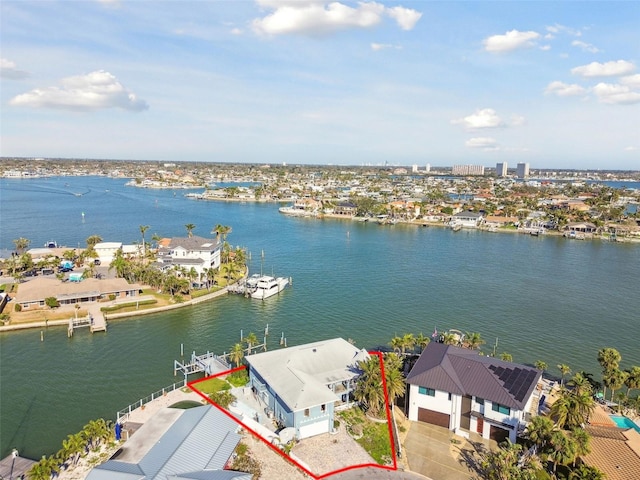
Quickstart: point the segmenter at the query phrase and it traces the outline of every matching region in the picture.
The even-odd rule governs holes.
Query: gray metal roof
[[[168,476],[166,480],[252,480],[252,475],[248,473],[226,470],[218,470],[214,471],[208,470],[188,473],[175,476]]]
[[[542,373],[535,368],[504,361],[495,358],[479,355],[478,351],[433,342],[428,344],[406,378],[407,383],[426,387],[459,395],[471,395],[520,410],[525,406]]]
[[[224,467],[240,440],[238,432],[239,424],[213,406],[203,406],[186,410],[166,409],[162,410],[140,428],[124,446],[122,451],[129,450],[115,460],[109,461],[93,469],[85,479],[90,480],[100,480],[104,479],[121,480],[143,479],[148,480],[164,480],[190,472],[186,478],[193,478],[194,472],[220,470]],[[205,478],[224,478],[211,476]],[[134,443],[127,447],[130,442]]]
[[[340,399],[326,386],[333,383],[351,379],[359,374],[357,362],[369,358],[368,352],[359,349],[342,338],[327,340],[250,355],[245,358],[250,366],[269,384],[292,411],[298,411],[302,409],[333,402]]]

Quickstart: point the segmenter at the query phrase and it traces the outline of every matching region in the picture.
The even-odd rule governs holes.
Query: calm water
[[[341,220],[315,220],[286,217],[277,213],[277,205],[201,202],[184,199],[183,192],[144,190],[124,186],[125,180],[90,177],[0,181],[0,247],[11,248],[13,239],[24,236],[36,247],[51,239],[69,246],[84,246],[86,237],[97,233],[106,241],[140,242],[139,224],[151,225],[145,237],[186,235],[185,223],[196,224],[195,234],[206,236],[217,223],[234,227],[227,241],[250,250],[252,272],[261,271],[260,252],[264,251],[263,272],[293,277],[293,286],[281,296],[261,302],[234,296],[164,314],[111,322],[107,334],[80,331],[68,340],[65,328],[49,328],[42,343],[39,330],[0,334],[0,455],[5,456],[13,447],[32,459],[58,450],[62,439],[95,417],[114,418],[117,410],[174,381],[173,360],[179,359],[181,343],[186,352],[226,351],[238,340],[241,329],[260,335],[269,323],[271,348],[276,348],[282,331],[291,345],[336,336],[354,339],[362,348],[386,344],[392,336],[408,332],[430,334],[434,328],[478,331],[492,345],[498,337],[498,352],[509,351],[517,362],[546,361],[550,367],[562,363],[598,374],[597,350],[608,345],[621,351],[624,368],[640,364],[639,280],[640,246],[553,238],[403,226],[385,227]]]

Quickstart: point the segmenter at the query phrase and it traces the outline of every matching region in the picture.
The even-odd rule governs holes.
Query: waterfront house
[[[142,289],[142,285],[130,284],[123,278],[103,279],[88,278],[78,282],[63,282],[55,278],[39,277],[20,284],[18,290],[13,299],[15,304],[20,304],[23,311],[46,308],[45,298],[55,297],[61,305],[68,305],[83,304],[89,302],[94,302],[111,297],[115,299],[136,298]]]
[[[541,378],[541,371],[534,368],[481,355],[476,351],[464,348],[433,342],[426,347],[405,380],[409,385],[409,419],[438,425],[461,434],[476,432],[484,438],[490,438],[499,442],[508,439],[515,444],[517,434],[525,428],[530,416],[530,410],[537,410],[537,385]]]
[[[465,228],[476,228],[480,225],[483,220],[483,214],[478,212],[468,211],[463,211],[453,215],[451,219],[451,225],[459,225]]]
[[[369,358],[369,354],[341,338],[327,340],[250,355],[246,357],[249,368],[250,385],[264,405],[266,413],[274,419],[280,427],[294,427],[297,439],[302,439],[332,431],[335,409],[351,405],[351,394],[355,387],[356,380],[360,373],[358,362]]]
[[[357,212],[357,207],[354,203],[346,201],[347,202],[340,202],[335,208],[334,213],[339,215],[350,216],[355,216]]]
[[[157,258],[161,268],[164,269],[174,268],[189,271],[194,268],[197,273],[199,278],[210,269],[219,267],[221,260],[220,250],[222,245],[219,238],[210,239],[197,236],[189,237],[172,237],[168,243],[162,242],[158,250],[158,254]]]
[[[145,423],[128,439],[111,459],[92,469],[85,480],[166,480],[170,479],[193,480],[213,479],[236,480],[251,480],[251,474],[225,470],[237,445],[240,441],[239,424],[211,405],[186,409],[166,408],[161,410]]]
[[[97,256],[97,259],[104,265],[110,265],[114,259],[118,250],[122,248],[122,242],[99,242],[94,245],[94,250]]]
[[[608,480],[636,480],[640,471],[640,434],[632,428],[626,429],[610,427],[588,425],[584,428],[590,436],[590,452],[580,457],[583,463],[597,468],[605,474]]]

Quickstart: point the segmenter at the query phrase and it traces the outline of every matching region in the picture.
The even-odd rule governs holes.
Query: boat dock
[[[99,331],[107,331],[107,325],[105,317],[101,311],[94,309],[90,309],[89,313],[84,317],[73,317],[69,319],[68,330],[68,337],[72,337],[74,333],[75,329],[89,327],[91,334]]]
[[[182,363],[177,360],[174,361],[174,377],[179,370],[186,377],[191,374],[198,373],[204,373],[209,376],[214,374],[223,372],[231,369],[231,365],[226,361],[227,354],[220,356],[208,351],[206,354],[198,355],[194,351],[189,361],[185,363]]]

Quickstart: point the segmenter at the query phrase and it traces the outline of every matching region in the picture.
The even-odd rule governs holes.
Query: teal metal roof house
[[[185,410],[166,408],[160,411],[135,432],[112,459],[96,467],[87,475],[86,480],[251,480],[251,474],[223,469],[240,441],[239,424],[213,406],[201,406]]]

